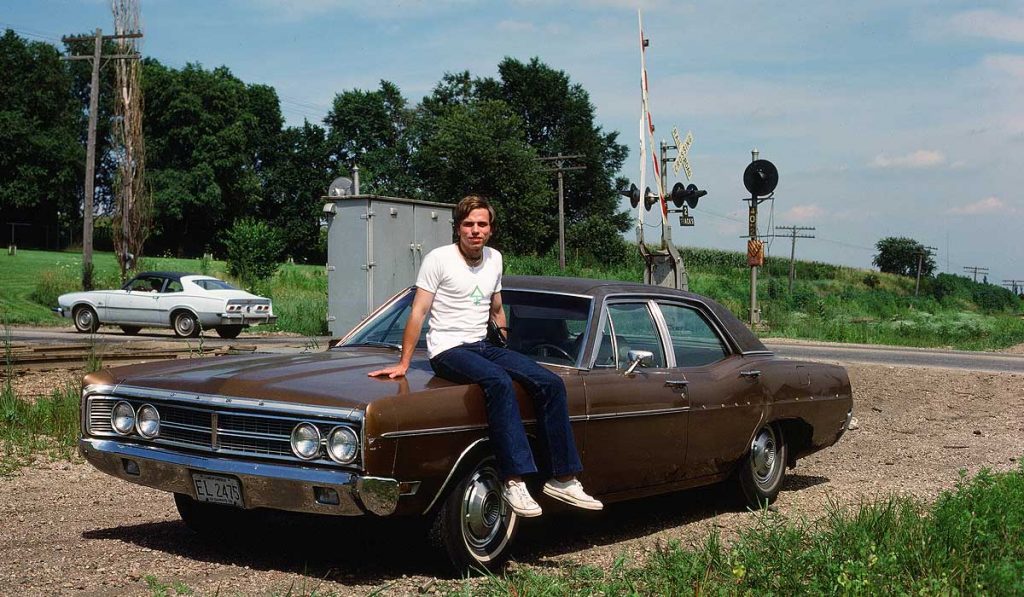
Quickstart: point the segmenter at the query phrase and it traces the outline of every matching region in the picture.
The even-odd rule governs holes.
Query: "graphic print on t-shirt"
[[[479,286],[476,286],[474,290],[470,294],[470,298],[474,299],[474,306],[480,306],[481,302],[485,297]]]

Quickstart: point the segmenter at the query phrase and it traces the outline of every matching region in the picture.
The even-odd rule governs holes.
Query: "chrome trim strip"
[[[630,418],[661,415],[676,414],[692,411],[691,407],[687,406],[685,407],[676,407],[657,409],[642,411],[634,411],[615,413],[600,414],[594,415],[587,415],[586,421],[593,421],[626,418]]]
[[[444,492],[455,473],[467,455],[482,442],[488,441],[487,438],[479,438],[464,449],[449,472],[433,499],[432,499],[423,512],[423,514],[427,514],[432,509],[434,505]]]
[[[184,404],[191,402],[222,407],[227,406],[233,409],[244,409],[267,410],[305,416],[311,414],[334,418],[340,418],[350,421],[361,423],[364,416],[363,411],[350,407],[331,407],[304,405],[271,400],[175,391],[124,385],[102,387],[109,388],[112,395],[140,398],[157,398]]]
[[[402,431],[395,431],[382,433],[379,437],[383,439],[388,439],[415,436],[423,436],[482,430],[486,430],[489,426],[485,424],[481,425],[469,425],[422,429]],[[534,421],[524,421],[524,424],[528,424]]]

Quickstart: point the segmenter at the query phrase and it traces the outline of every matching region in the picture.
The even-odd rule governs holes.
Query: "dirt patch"
[[[362,595],[382,586],[385,594],[415,594],[445,586],[454,581],[435,580],[426,550],[414,547],[410,531],[398,525],[367,524],[363,521],[290,519],[258,526],[256,539],[206,541],[189,532],[177,517],[170,495],[115,480],[80,462],[40,462],[0,481],[0,586],[13,594],[150,595],[145,579],[150,574],[165,583],[180,581],[201,595],[220,595],[326,592]],[[847,433],[836,446],[800,461],[790,473],[775,508],[782,517],[817,519],[831,500],[847,506],[878,495],[900,494],[931,498],[956,484],[961,468],[971,474],[986,466],[999,471],[1015,468],[1024,451],[1024,375],[850,364],[858,428]],[[599,515],[553,514],[525,522],[513,555],[519,565],[546,569],[567,564],[589,564],[608,568],[623,554],[632,563],[642,562],[653,549],[672,540],[698,544],[713,529],[729,537],[754,524],[757,514],[721,509],[721,490],[704,489],[613,505]],[[44,388],[76,374],[72,371],[51,371],[18,378],[19,388]]]

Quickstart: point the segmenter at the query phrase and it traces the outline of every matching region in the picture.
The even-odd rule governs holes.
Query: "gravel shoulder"
[[[385,594],[417,594],[449,585],[452,581],[434,580],[428,552],[411,544],[410,532],[399,525],[365,525],[361,521],[292,519],[266,521],[252,538],[201,539],[189,532],[179,520],[170,495],[109,478],[78,459],[70,462],[42,460],[0,481],[0,593],[27,595],[150,595],[145,578],[150,575],[164,583],[182,582],[200,595],[333,594],[366,594],[382,587]],[[811,520],[822,517],[829,502],[852,506],[863,500],[894,494],[931,498],[954,486],[962,469],[972,474],[985,466],[1000,471],[1016,468],[1024,452],[1024,373],[980,373],[904,367],[849,365],[859,428],[849,431],[836,446],[800,461],[789,476],[775,508],[782,517]],[[685,545],[701,542],[712,530],[729,537],[756,523],[757,514],[721,508],[722,496],[718,489],[702,489],[614,505],[596,515],[569,513],[547,515],[525,523],[513,556],[519,565],[541,569],[582,564],[610,567],[620,556],[639,564],[658,546],[676,539]],[[78,380],[79,372],[57,371],[24,374],[14,381],[18,391],[44,393],[65,379]]]

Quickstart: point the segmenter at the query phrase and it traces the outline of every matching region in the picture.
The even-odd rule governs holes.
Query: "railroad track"
[[[184,358],[253,353],[256,349],[256,345],[240,345],[220,346],[200,349],[195,346],[183,346],[178,343],[154,341],[150,342],[144,341],[113,345],[80,343],[43,346],[19,342],[11,343],[4,352],[3,362],[17,369],[46,367],[54,365],[69,366],[84,364],[92,359],[98,359],[103,362],[118,361],[137,361]]]

